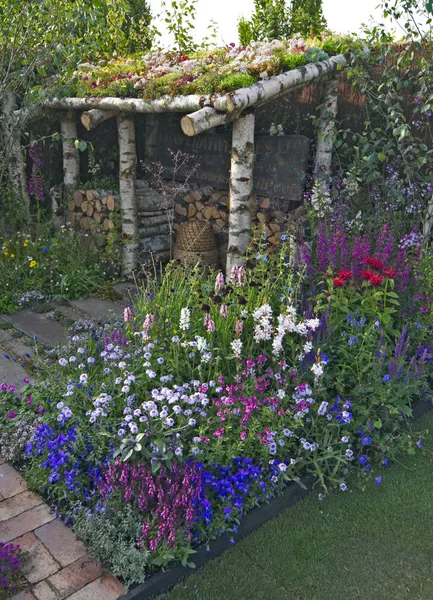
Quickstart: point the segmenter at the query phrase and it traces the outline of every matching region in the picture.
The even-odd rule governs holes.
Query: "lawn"
[[[361,598],[365,600],[427,600],[433,598],[433,451],[433,413],[416,423],[415,431],[423,431],[423,451],[385,469],[382,483],[378,488],[370,483],[365,493],[354,487],[352,491],[331,494],[320,502],[315,492],[255,532],[224,555],[177,586],[171,593],[160,596],[157,600],[180,600],[196,598],[202,600],[240,600],[252,598],[258,600],[344,600]]]

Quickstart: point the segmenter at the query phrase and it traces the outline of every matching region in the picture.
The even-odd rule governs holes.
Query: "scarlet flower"
[[[333,283],[334,287],[338,288],[339,287],[343,287],[345,283],[345,279],[339,277],[335,279],[334,278]]]
[[[344,280],[348,280],[351,279],[352,275],[352,272],[349,270],[340,270],[338,273],[338,278],[340,278]]]
[[[365,259],[365,263],[372,267],[374,269],[379,270],[383,268],[383,262],[380,260],[373,257],[368,257]]]
[[[373,275],[375,274],[372,271],[368,270],[363,270],[361,273],[361,277],[366,280],[369,280],[372,274]]]
[[[394,278],[396,275],[396,270],[391,268],[387,268],[389,269],[384,269],[384,271],[383,272],[386,277],[390,278]]]
[[[379,275],[372,274],[369,279],[370,283],[374,286],[378,286],[382,284],[383,280],[383,277]]]

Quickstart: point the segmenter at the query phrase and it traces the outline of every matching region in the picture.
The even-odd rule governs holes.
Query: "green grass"
[[[280,515],[176,587],[172,592],[158,597],[158,600],[356,600],[432,600],[433,594],[433,414],[429,414],[416,424],[415,431],[423,431],[423,450],[414,457],[404,457],[399,463],[383,469],[383,482],[378,488],[372,483],[364,493],[355,487],[353,491],[334,493],[319,502],[315,492]]]

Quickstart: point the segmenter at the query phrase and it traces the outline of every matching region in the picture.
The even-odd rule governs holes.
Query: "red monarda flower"
[[[352,272],[349,270],[340,270],[338,273],[338,278],[345,280],[347,280],[351,279],[352,275]]]
[[[339,277],[335,279],[334,278],[333,283],[334,287],[338,288],[339,287],[343,287],[345,283],[345,279]]]
[[[370,283],[374,286],[378,286],[382,284],[383,280],[383,277],[379,275],[372,274],[369,279]]]
[[[372,275],[374,275],[374,273],[372,271],[368,270],[363,270],[361,273],[361,277],[366,280],[369,280]]]
[[[389,278],[393,278],[395,277],[397,273],[395,269],[389,268],[384,270],[383,272],[385,276]]]
[[[370,267],[374,269],[379,270],[383,268],[383,262],[380,260],[373,257],[368,257],[366,258],[365,259],[365,263],[369,265]]]

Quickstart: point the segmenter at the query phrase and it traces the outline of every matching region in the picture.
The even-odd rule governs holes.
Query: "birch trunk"
[[[320,111],[319,121],[319,125],[317,133],[317,143],[314,174],[314,185],[313,194],[311,200],[314,209],[321,215],[328,210],[332,202],[330,195],[329,188],[331,171],[335,121],[337,113],[338,85],[338,78],[334,77],[325,83],[323,91],[323,99]]]
[[[184,116],[181,120],[181,127],[184,134],[188,136],[194,136],[212,128],[229,123],[235,120],[238,115],[238,112],[229,114],[217,111],[211,107],[206,107],[191,114]]]
[[[3,107],[4,139],[4,154],[13,190],[23,209],[23,218],[27,223],[30,219],[30,198],[26,173],[26,161],[22,149],[20,139],[20,129],[14,117],[14,112],[17,106],[17,100],[15,94],[9,92],[5,92]]]
[[[331,170],[335,120],[337,115],[338,85],[338,78],[334,77],[325,83],[323,91],[323,102],[320,112],[318,134],[315,164],[315,170],[316,176],[322,176],[329,178]]]
[[[94,129],[101,123],[108,119],[118,116],[118,111],[106,111],[98,109],[92,109],[85,112],[81,115],[81,122],[87,131]]]
[[[84,110],[97,109],[115,111],[139,113],[188,112],[198,110],[204,106],[211,103],[210,99],[203,96],[195,95],[173,97],[166,96],[153,100],[147,100],[132,98],[119,98],[115,97],[97,98],[70,98],[54,99],[43,101],[42,108],[48,108],[68,110]]]
[[[124,246],[123,257],[123,272],[124,276],[129,277],[137,266],[138,230],[137,208],[136,201],[136,173],[137,161],[134,119],[133,115],[122,114],[117,117],[119,148],[119,180],[120,198],[122,214],[122,233],[126,236],[127,242]]]
[[[256,83],[250,87],[238,90],[217,98],[213,106],[216,110],[226,112],[234,112],[238,110],[243,110],[249,106],[258,105],[274,99],[292,89],[298,88],[315,81],[319,81],[336,71],[341,67],[347,65],[347,57],[343,55],[338,55],[327,60],[316,63],[312,63],[307,65],[270,78]]]
[[[430,242],[433,223],[433,195],[429,201],[426,210],[423,222],[423,236],[421,252],[423,253],[428,247]]]
[[[230,199],[229,232],[226,273],[230,273],[233,266],[244,264],[246,252],[251,239],[252,218],[250,200],[253,191],[254,147],[254,136],[255,116],[253,111],[249,110],[238,118],[233,124],[230,182]]]
[[[63,152],[63,168],[64,176],[63,180],[64,184],[63,202],[66,204],[70,199],[75,189],[79,187],[80,174],[79,170],[80,165],[79,152],[75,145],[75,141],[77,138],[77,129],[75,113],[70,110],[62,115],[61,122],[61,129]]]

